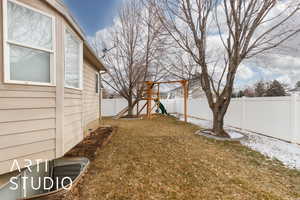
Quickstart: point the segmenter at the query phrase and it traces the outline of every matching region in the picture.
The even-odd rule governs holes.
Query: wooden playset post
[[[160,99],[160,84],[158,84],[157,98],[159,102]]]
[[[149,82],[145,82],[147,83],[147,118],[150,119],[151,115],[151,109],[152,93],[152,88],[153,82],[147,81]]]
[[[187,80],[183,80],[181,81],[182,85],[184,94],[184,121],[187,122],[187,107],[188,91],[187,84]]]
[[[143,110],[146,105],[147,107],[147,118],[150,119],[151,119],[151,113],[155,105],[154,105],[152,109],[151,103],[152,105],[152,100],[157,100],[156,102],[156,106],[158,106],[160,101],[160,84],[166,84],[177,83],[181,83],[183,89],[184,95],[184,121],[187,122],[187,112],[188,90],[188,81],[186,80],[179,80],[177,81],[172,81],[158,82],[146,81],[145,84],[147,85],[146,88],[146,98],[144,98],[147,102],[138,113],[138,114]],[[153,93],[153,88],[156,83],[158,86],[157,93]],[[156,94],[158,96],[155,98],[153,98],[152,94]]]
[[[138,118],[139,113],[138,115],[139,111],[139,102],[137,102],[136,109],[136,114]]]

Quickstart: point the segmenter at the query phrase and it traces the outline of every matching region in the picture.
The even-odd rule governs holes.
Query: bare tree
[[[190,54],[201,70],[201,86],[205,93],[208,100],[209,106],[213,113],[213,121],[212,134],[224,137],[229,137],[224,128],[224,117],[230,104],[234,81],[236,76],[237,70],[243,61],[254,57],[277,47],[295,35],[300,31],[299,27],[292,26],[292,23],[299,11],[299,0],[289,0],[285,1],[273,0],[148,0],[154,4],[160,17],[160,20],[169,34],[180,47],[185,51]],[[214,51],[210,51],[210,47],[218,38],[222,47],[216,47]],[[217,76],[219,81],[214,81]]]
[[[184,51],[177,45],[176,46],[169,49],[167,57],[166,62],[163,66],[163,70],[165,71],[166,75],[164,78],[168,80],[191,80],[196,77],[198,73],[197,72],[198,66],[190,55]],[[188,91],[190,88],[190,84],[188,84]]]
[[[108,70],[107,76],[104,77],[104,82],[128,101],[128,116],[132,115],[135,103],[141,99],[144,88],[144,81],[159,79],[160,70],[159,68],[161,56],[162,56],[164,51],[163,28],[155,13],[155,9],[151,9],[150,4],[144,4],[139,0],[128,0],[120,10],[118,20],[115,21],[115,25],[109,30],[109,41],[104,41],[99,38],[91,42],[96,49],[98,49],[98,54],[102,54],[102,49],[110,48],[110,51],[106,51],[104,56],[102,56],[104,61],[107,66]]]

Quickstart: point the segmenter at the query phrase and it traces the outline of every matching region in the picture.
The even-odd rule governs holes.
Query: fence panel
[[[211,120],[212,118],[212,113],[208,105],[208,103],[206,99],[202,98],[199,98],[195,99],[189,99],[188,104],[188,115],[191,116],[204,119],[208,119]],[[181,112],[182,114],[184,113],[182,112]]]
[[[123,99],[119,98],[117,99],[102,99],[102,116],[106,117],[109,116],[114,116],[122,110],[127,107],[128,103],[126,99]],[[138,109],[141,109],[142,107],[146,102],[145,100],[139,102]],[[136,114],[137,110],[137,105],[135,105],[133,110],[133,114]],[[146,106],[145,108],[141,113],[141,114],[145,114],[146,112]],[[153,104],[151,105],[154,105],[154,101]]]
[[[231,103],[230,103],[229,107],[225,116],[225,124],[229,125],[234,127],[243,128],[243,101],[245,101],[244,98],[238,98],[240,99],[235,98],[237,99],[232,99]]]
[[[232,100],[225,117],[225,124],[231,126],[248,130],[276,138],[292,142],[300,143],[300,96],[292,96],[290,97],[274,97],[252,98],[237,98]],[[189,116],[203,119],[212,120],[212,113],[205,98],[188,99],[188,114]],[[103,116],[111,116],[115,115],[127,105],[126,99],[103,99],[102,107]],[[184,99],[171,99],[169,100],[161,100],[169,113],[177,113],[184,114]],[[139,103],[139,109],[144,105],[145,101]],[[146,109],[144,109],[143,114],[146,114]]]
[[[296,143],[300,144],[300,96],[298,96],[296,102],[296,126],[295,137],[294,135]]]
[[[246,129],[267,135],[273,137],[285,140],[290,141],[292,140],[291,125],[291,113],[290,102],[289,97],[285,98],[249,98],[246,100],[245,119],[245,129]]]
[[[166,100],[161,100],[161,102],[165,107],[168,113],[173,113],[177,112],[176,105],[176,100],[174,99],[164,99]]]
[[[102,99],[102,104],[101,102],[102,109],[101,107],[102,112],[102,116],[111,116],[115,115],[116,111],[115,113],[115,103],[116,99]]]

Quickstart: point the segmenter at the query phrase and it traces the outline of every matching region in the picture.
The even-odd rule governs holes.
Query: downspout
[[[102,75],[108,72],[104,71],[99,71],[99,80],[100,78],[99,83],[99,90],[100,88],[99,95],[99,102],[100,100],[99,105],[99,121],[102,122],[102,103],[103,95],[103,91],[104,87],[103,89],[102,79]]]

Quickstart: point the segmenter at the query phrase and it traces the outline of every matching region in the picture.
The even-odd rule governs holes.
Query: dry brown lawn
[[[97,158],[92,162],[89,174],[85,179],[81,192],[81,199],[88,200],[100,200],[104,199],[121,200],[142,200],[147,199],[166,200],[170,199],[187,200],[214,200],[221,199],[236,200],[285,199],[300,199],[300,172],[287,169],[278,162],[269,160],[260,154],[245,147],[236,142],[219,142],[193,134],[199,127],[174,120],[174,118],[158,116],[151,120],[118,120],[106,119],[104,123],[119,126],[117,133],[113,137],[111,143],[99,150]]]

